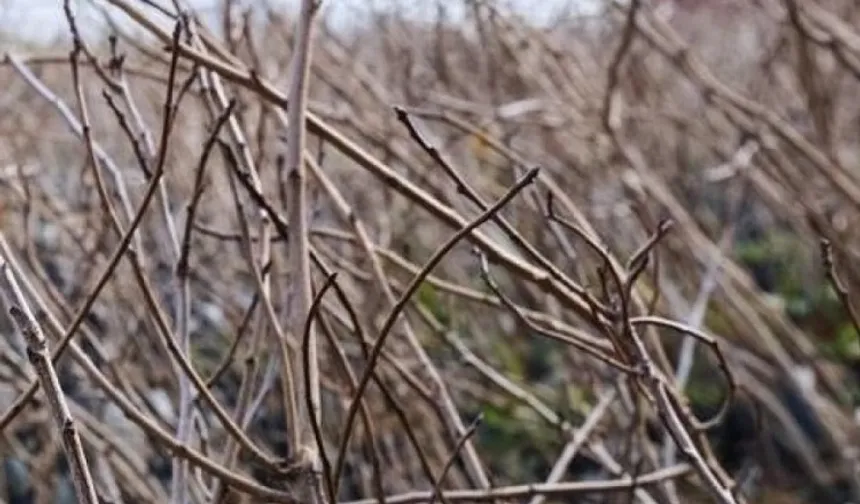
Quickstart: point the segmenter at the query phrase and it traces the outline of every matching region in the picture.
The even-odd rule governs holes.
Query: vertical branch
[[[289,228],[292,233],[288,250],[288,259],[291,266],[291,286],[293,290],[288,297],[288,328],[296,338],[302,333],[311,303],[311,291],[306,184],[306,175],[303,159],[308,72],[311,58],[310,51],[313,17],[319,6],[315,0],[303,0],[297,27],[297,33],[291,65],[291,73],[288,94],[288,118],[287,149],[285,157],[285,167],[288,186]],[[307,373],[307,391],[301,386],[296,386],[296,402],[303,407],[305,403],[302,399],[305,394],[311,411],[302,412],[292,427],[292,448],[297,451],[301,446],[313,446],[313,437],[310,425],[320,423],[320,394],[316,330],[311,326],[307,341],[307,370],[294,368],[296,372],[294,383],[304,385],[300,378]],[[313,460],[314,470],[319,469],[319,460]]]

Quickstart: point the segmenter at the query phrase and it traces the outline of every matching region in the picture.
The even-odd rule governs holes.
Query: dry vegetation
[[[69,42],[7,52],[0,68],[0,275],[4,315],[0,321],[0,452],[5,502],[350,502],[639,502],[847,502],[860,499],[855,409],[860,355],[856,315],[860,253],[860,139],[860,6],[851,0],[606,1],[595,16],[558,15],[551,26],[539,26],[489,0],[462,0],[456,22],[440,7],[434,19],[415,19],[395,10],[376,13],[347,30],[335,30],[309,0],[301,13],[241,9],[231,0],[205,21],[166,2],[106,0],[110,34],[86,29],[66,7]]]

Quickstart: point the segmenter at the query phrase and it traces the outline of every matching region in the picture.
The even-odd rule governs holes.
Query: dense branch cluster
[[[845,502],[860,498],[856,421],[860,352],[856,297],[860,282],[860,236],[851,224],[860,217],[860,106],[860,9],[853,1],[605,1],[589,16],[560,11],[547,27],[489,0],[458,1],[456,20],[443,0],[434,19],[415,19],[396,9],[373,11],[347,29],[332,27],[325,2],[303,0],[295,15],[224,0],[217,15],[203,16],[177,2],[107,0],[102,10],[110,31],[87,30],[67,0],[62,9],[70,38],[41,50],[10,50],[3,57],[0,126],[0,455],[6,503],[67,497],[66,502],[238,503],[599,502]]]

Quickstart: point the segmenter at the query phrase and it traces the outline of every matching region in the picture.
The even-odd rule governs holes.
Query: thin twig
[[[75,422],[70,412],[48,349],[48,342],[41,328],[37,322],[16,280],[10,270],[6,260],[0,257],[0,293],[10,316],[15,325],[24,337],[27,344],[27,358],[33,366],[50,405],[70,467],[76,496],[79,502],[87,504],[98,504],[99,502],[86,457]]]

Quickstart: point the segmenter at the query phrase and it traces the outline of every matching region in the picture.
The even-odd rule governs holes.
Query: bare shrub
[[[441,2],[418,17],[398,8],[374,11],[345,30],[332,25],[327,6],[304,0],[299,11],[277,11],[227,0],[205,15],[150,1],[107,0],[103,11],[107,33],[80,21],[67,1],[63,9],[70,37],[40,50],[21,46],[4,54],[0,103],[0,269],[4,311],[0,344],[0,428],[7,501],[68,497],[67,502],[456,502],[848,502],[858,497],[855,407],[860,356],[854,294],[860,285],[858,140],[860,47],[855,1],[606,1],[590,14],[557,13],[547,25],[496,2]]]

